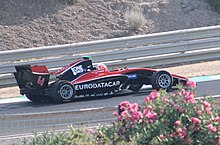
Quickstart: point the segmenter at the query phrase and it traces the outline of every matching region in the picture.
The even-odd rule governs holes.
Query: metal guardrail
[[[143,35],[119,38],[95,41],[53,46],[24,49],[0,52],[0,88],[17,85],[16,84],[13,74],[11,73],[15,72],[14,66],[26,64],[37,65],[45,64],[51,69],[61,67],[69,64],[77,59],[80,59],[84,55],[89,55],[93,56],[93,61],[96,63],[105,61],[110,68],[119,67],[149,67],[154,66],[189,62],[196,61],[200,61],[212,59],[220,59],[220,25],[217,26],[205,27],[181,30],[166,32]]]

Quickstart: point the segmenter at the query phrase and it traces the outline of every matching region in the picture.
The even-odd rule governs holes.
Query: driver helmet
[[[97,69],[99,70],[108,71],[108,69],[106,65],[102,63],[98,63],[100,64],[97,64]]]

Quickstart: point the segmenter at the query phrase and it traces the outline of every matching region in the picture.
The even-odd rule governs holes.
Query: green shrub
[[[220,0],[209,0],[210,4],[211,2],[212,7],[214,7],[219,13],[220,11]]]
[[[92,133],[93,130],[89,129],[74,129],[71,125],[70,130],[70,131],[54,133],[55,132],[47,132],[41,135],[34,134],[36,135],[31,139],[28,139],[30,140],[25,139],[18,145],[89,145],[97,143]]]
[[[36,135],[31,139],[27,140],[28,139],[24,139],[22,143],[18,145],[63,145],[67,144],[68,145],[69,142],[68,137],[69,136],[66,132],[56,133],[48,132],[46,133],[45,133],[41,135],[34,134]]]

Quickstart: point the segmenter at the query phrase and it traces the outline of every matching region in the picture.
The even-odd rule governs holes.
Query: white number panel
[[[83,73],[83,69],[82,65],[77,66],[71,68],[71,69],[73,73],[73,75],[76,75],[80,73]]]

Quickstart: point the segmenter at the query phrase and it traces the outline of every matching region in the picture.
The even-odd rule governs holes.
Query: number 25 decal
[[[40,76],[39,76],[37,81],[37,85],[38,84],[41,86],[43,86],[45,81],[45,78],[43,78]]]

